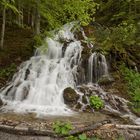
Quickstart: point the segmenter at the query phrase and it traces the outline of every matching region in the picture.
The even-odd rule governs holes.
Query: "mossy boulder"
[[[70,87],[69,87],[65,89],[64,88],[63,94],[64,102],[65,104],[71,106],[69,107],[74,107],[74,105],[76,105],[78,100],[80,97],[81,96],[77,94],[75,90]]]
[[[109,77],[110,76],[104,76],[100,78],[98,82],[99,85],[108,85],[113,83],[114,81],[114,79]]]

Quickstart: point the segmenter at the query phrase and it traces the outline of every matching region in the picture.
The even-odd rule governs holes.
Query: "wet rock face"
[[[6,80],[0,77],[0,89],[6,85]]]
[[[80,97],[76,92],[75,90],[70,87],[69,87],[65,89],[64,89],[63,93],[64,103],[72,107],[75,105]]]
[[[85,69],[81,66],[79,66],[77,70],[77,85],[78,85],[82,84],[86,82],[85,75]]]
[[[0,100],[0,108],[3,104],[3,103],[1,99]]]

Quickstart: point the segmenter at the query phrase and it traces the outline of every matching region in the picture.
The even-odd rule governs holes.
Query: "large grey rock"
[[[77,94],[75,90],[70,87],[69,87],[65,89],[64,89],[63,93],[64,103],[72,107],[77,104],[77,102],[80,96]]]

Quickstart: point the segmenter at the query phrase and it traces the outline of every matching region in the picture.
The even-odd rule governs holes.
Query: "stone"
[[[77,84],[80,85],[84,83],[85,83],[85,70],[82,66],[78,66],[77,71]]]
[[[89,112],[89,113],[93,112],[93,108],[89,105],[85,106],[86,107],[82,110],[85,112]]]
[[[75,109],[80,110],[81,110],[82,106],[83,105],[79,102],[78,102],[75,108]]]
[[[85,95],[83,95],[82,98],[82,103],[87,104],[88,103],[87,99]]]
[[[100,86],[104,85],[108,85],[113,83],[114,81],[114,79],[109,77],[110,76],[104,76],[100,78],[98,82],[98,83]]]
[[[77,104],[77,102],[80,97],[81,96],[77,94],[75,90],[70,87],[69,87],[65,89],[64,89],[63,93],[64,103],[72,107]]]

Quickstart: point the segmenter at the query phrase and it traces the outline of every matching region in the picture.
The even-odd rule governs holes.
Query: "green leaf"
[[[82,140],[87,140],[87,138],[86,134],[81,134],[80,136],[79,134],[79,139]]]

